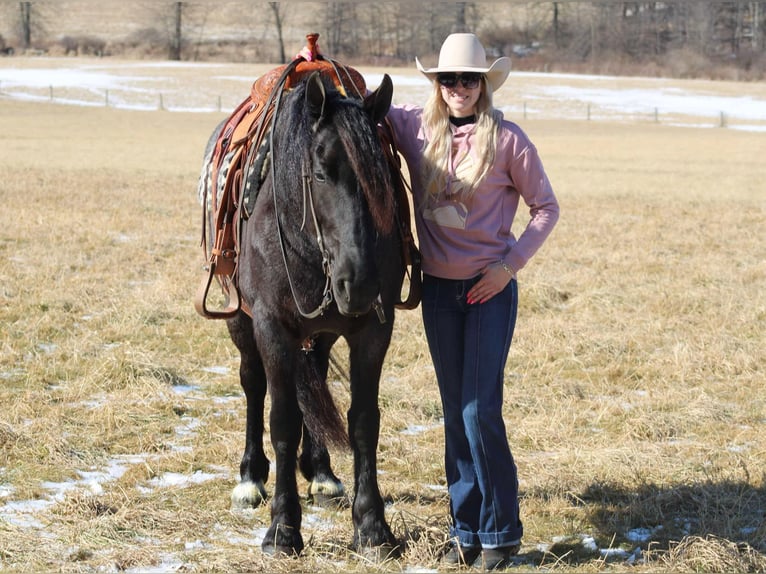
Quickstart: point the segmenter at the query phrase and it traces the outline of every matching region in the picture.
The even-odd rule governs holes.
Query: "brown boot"
[[[508,546],[495,548],[483,549],[480,555],[473,561],[472,566],[484,571],[490,571],[504,569],[511,565],[511,558],[518,553],[522,544],[518,543]]]
[[[477,559],[480,559],[481,551],[481,547],[467,547],[454,544],[442,559],[442,564],[446,566],[471,566]]]

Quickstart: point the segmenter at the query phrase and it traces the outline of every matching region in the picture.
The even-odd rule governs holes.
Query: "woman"
[[[523,531],[519,513],[517,470],[507,440],[503,417],[503,373],[515,325],[518,304],[516,276],[545,241],[558,220],[559,207],[534,145],[516,124],[503,120],[502,112],[493,108],[492,95],[510,75],[510,59],[501,57],[488,67],[484,48],[474,34],[462,33],[448,36],[441,47],[437,68],[425,69],[416,58],[417,67],[433,84],[433,91],[424,108],[410,105],[394,106],[389,113],[398,147],[409,167],[414,198],[416,226],[422,258],[423,279],[422,310],[424,326],[440,390],[445,426],[445,464],[450,500],[452,547],[444,559],[447,564],[466,564],[490,570],[506,567],[520,548]],[[510,231],[520,199],[529,207],[530,221],[517,239]]]

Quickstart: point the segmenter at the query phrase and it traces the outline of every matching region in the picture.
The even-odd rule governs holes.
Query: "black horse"
[[[310,492],[333,497],[343,493],[342,485],[331,469],[326,444],[350,441],[354,456],[353,541],[356,550],[376,549],[383,557],[398,551],[397,543],[386,521],[377,479],[376,457],[380,420],[377,398],[381,371],[393,328],[394,306],[401,288],[404,272],[395,220],[396,201],[390,167],[381,148],[376,126],[387,113],[393,92],[390,78],[385,76],[379,88],[362,100],[343,96],[316,73],[285,94],[272,129],[269,173],[251,173],[245,177],[263,179],[251,216],[243,223],[238,268],[238,281],[242,299],[252,315],[241,311],[226,322],[231,336],[241,354],[240,379],[247,401],[246,445],[240,468],[241,481],[231,494],[234,506],[255,506],[264,501],[269,462],[263,450],[264,404],[267,382],[271,400],[270,422],[271,440],[276,459],[276,479],[271,506],[272,521],[261,547],[269,554],[299,554],[303,548],[300,501],[296,482],[296,464],[311,483]],[[331,348],[341,335],[348,343],[351,399],[347,432],[326,384]],[[301,438],[304,448],[297,459]]]

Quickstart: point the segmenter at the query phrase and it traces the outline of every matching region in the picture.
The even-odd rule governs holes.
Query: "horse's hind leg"
[[[330,456],[326,446],[322,441],[313,437],[304,424],[302,450],[299,460],[299,467],[304,478],[310,482],[308,493],[309,500],[321,506],[337,506],[345,503],[345,490],[342,483],[332,470]]]
[[[341,481],[334,473],[331,467],[331,459],[325,442],[321,437],[313,436],[305,424],[303,428],[302,450],[299,459],[299,469],[306,480],[310,483],[308,491],[308,499],[319,505],[335,506],[345,503],[345,490]],[[338,338],[333,335],[325,334],[317,337],[314,342],[313,350],[304,356],[308,363],[306,370],[317,378],[317,383],[326,381],[329,363],[329,355],[331,347]]]
[[[240,481],[231,494],[232,508],[255,508],[266,500],[265,484],[268,478],[269,462],[265,454],[263,446],[264,420],[264,404],[267,388],[265,370],[254,339],[251,319],[241,312],[235,317],[226,322],[232,339],[240,352],[240,382],[246,397],[247,407],[246,439],[244,452],[240,466]]]

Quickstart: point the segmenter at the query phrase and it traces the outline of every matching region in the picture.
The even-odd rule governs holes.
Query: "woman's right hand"
[[[499,262],[495,264],[489,265],[482,270],[482,278],[467,292],[467,301],[469,304],[484,303],[499,293],[502,292],[514,276],[513,270],[506,264]]]

